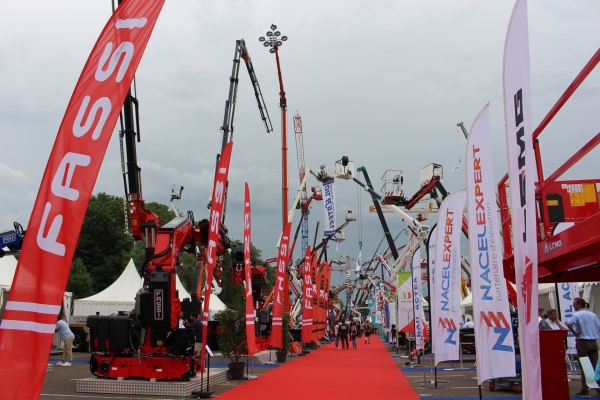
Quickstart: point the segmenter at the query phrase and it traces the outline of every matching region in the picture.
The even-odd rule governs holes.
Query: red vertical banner
[[[321,328],[321,337],[324,337],[327,329],[327,324],[328,320],[327,316],[327,312],[329,305],[330,282],[332,269],[331,265],[327,262],[325,262],[322,270],[320,279],[324,288],[323,292],[323,296],[322,307],[319,308]]]
[[[246,325],[247,342],[248,352],[248,357],[253,355],[257,352],[255,337],[255,315],[252,292],[251,267],[250,258],[251,260],[251,223],[250,194],[248,184],[245,183],[244,216],[244,255],[245,283],[246,313],[245,317]]]
[[[312,340],[313,316],[313,291],[311,267],[311,249],[309,245],[307,248],[303,266],[302,277],[303,284],[302,307],[302,328],[301,341],[305,343],[310,343]]]
[[[288,222],[283,230],[280,245],[278,256],[275,283],[275,288],[272,312],[272,327],[270,341],[270,346],[281,349],[282,347],[282,339],[283,335],[282,330],[282,315],[285,296],[289,296],[289,294],[284,291],[285,284],[285,280],[287,276],[287,267],[289,256],[288,251],[290,236],[291,222]]]
[[[3,399],[22,398],[31,399],[39,397],[45,374],[49,351],[81,227],[100,167],[123,103],[165,0],[145,1],[126,0],[120,5],[104,27],[85,65],[66,110],[47,164],[29,222],[26,236],[0,328],[0,392]]]
[[[319,311],[321,302],[320,301],[321,298],[318,283],[320,280],[320,271],[316,254],[314,254],[312,261],[313,285],[314,294],[313,301],[313,341],[317,342],[322,337],[321,333],[320,322],[320,311]]]
[[[202,347],[200,365],[204,368],[205,363],[207,335],[209,314],[209,307],[213,276],[217,256],[216,251],[220,238],[219,234],[221,223],[226,191],[229,168],[233,142],[229,142],[224,148],[220,158],[216,172],[212,197],[210,217],[210,223],[206,253],[207,262],[206,265],[206,277],[204,293],[204,309],[202,319],[202,323],[204,327],[202,334]]]

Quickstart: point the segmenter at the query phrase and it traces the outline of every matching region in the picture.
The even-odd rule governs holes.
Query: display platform
[[[180,396],[189,396],[192,391],[201,391],[201,374],[187,381],[153,381],[137,379],[112,379],[93,377],[77,380],[77,387],[76,389],[78,393],[145,395]],[[210,386],[215,385],[227,380],[228,371],[227,368],[210,368]],[[204,389],[206,386],[207,374],[204,372]]]

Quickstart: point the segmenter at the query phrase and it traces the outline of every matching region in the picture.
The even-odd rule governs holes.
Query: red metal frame
[[[533,132],[534,148],[538,178],[536,185],[536,200],[538,207],[537,222],[539,282],[567,282],[600,280],[600,211],[596,191],[596,184],[600,183],[600,179],[557,181],[561,176],[600,143],[600,133],[597,134],[546,179],[543,174],[540,146],[538,138],[549,123],[600,61],[600,48],[581,71]],[[514,258],[512,247],[511,218],[507,195],[508,173],[498,182],[498,191],[502,231],[504,240],[504,263],[505,277],[515,283]],[[550,194],[563,199],[572,199],[570,202],[563,201],[562,205],[566,214],[564,220],[575,223],[572,227],[554,235],[551,234],[558,223],[550,222],[548,203]],[[585,185],[593,185],[593,199],[588,190],[587,200],[578,201],[572,198],[571,188],[585,187]]]

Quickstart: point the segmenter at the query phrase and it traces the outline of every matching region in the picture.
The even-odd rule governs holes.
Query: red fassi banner
[[[248,184],[245,182],[244,218],[244,257],[246,289],[246,328],[248,351],[248,356],[254,355],[257,351],[255,339],[255,313],[253,303],[251,277],[251,266],[250,262],[251,254],[251,225],[250,202],[250,194]]]
[[[219,234],[225,197],[229,168],[233,142],[229,142],[225,147],[220,157],[215,177],[210,216],[210,227],[206,252],[207,263],[206,264],[206,277],[204,293],[204,309],[202,318],[202,322],[204,327],[203,332],[201,357],[200,364],[203,370],[205,363],[206,347],[209,313],[209,307],[213,276],[217,256],[216,252],[217,244],[220,239]]]
[[[325,334],[327,327],[327,311],[330,304],[329,300],[330,284],[331,275],[332,269],[331,265],[327,262],[325,262],[321,274],[321,281],[323,282],[324,292],[321,292],[324,294],[323,303],[323,307],[319,309],[320,315],[320,320],[322,328],[322,332],[321,337],[325,336]]]
[[[310,343],[312,340],[313,318],[313,291],[311,267],[311,247],[308,245],[306,252],[303,269],[303,294],[302,298],[303,302],[302,321],[302,329],[301,340],[305,343]]]
[[[311,272],[313,291],[313,327],[312,331],[313,333],[312,338],[313,342],[318,343],[319,335],[319,314],[318,307],[319,297],[317,287],[317,282],[319,278],[318,263],[317,254],[315,250],[311,256]]]
[[[291,224],[289,221],[283,230],[280,245],[277,263],[274,298],[272,312],[272,327],[270,341],[270,346],[281,349],[282,347],[282,315],[284,300],[284,296],[288,295],[284,290],[284,284],[287,273],[288,255],[288,251],[290,236]]]
[[[48,360],[48,354],[79,234],[93,188],[108,144],[126,95],[165,0],[145,1],[126,0],[112,15],[99,37],[87,61],[68,105],[45,170],[31,216],[0,330],[0,384],[3,399],[17,398],[39,398]]]

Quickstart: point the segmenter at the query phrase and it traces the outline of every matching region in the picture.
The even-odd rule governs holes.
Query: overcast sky
[[[464,165],[456,173],[450,170],[464,159],[466,141],[456,125],[462,121],[468,130],[480,109],[489,101],[496,179],[506,173],[506,151],[502,97],[502,62],[505,36],[514,2],[508,0],[434,1],[230,1],[212,2],[179,0],[166,2],[136,74],[140,105],[142,142],[137,145],[145,199],[168,204],[172,183],[185,185],[180,211],[193,210],[197,220],[208,216],[206,206],[213,180],[215,156],[220,147],[224,105],[227,98],[236,39],[245,39],[276,132],[265,133],[247,73],[241,66],[226,222],[232,238],[242,239],[243,183],[249,182],[252,197],[253,243],[263,250],[264,258],[274,257],[281,228],[281,121],[275,58],[258,41],[274,22],[289,39],[280,50],[281,65],[288,106],[290,205],[299,183],[292,118],[298,111],[302,117],[306,165],[315,169],[347,155],[358,166],[366,166],[375,187],[380,188],[380,176],[388,169],[402,169],[405,193],[410,197],[418,188],[420,168],[432,162],[444,165],[444,185],[450,192],[465,186]],[[111,12],[111,0],[53,1],[0,1],[0,229],[11,229],[13,221],[27,224],[51,148],[70,97],[83,66]],[[599,47],[600,39],[600,1],[531,0],[528,7],[533,119],[535,127]],[[545,175],[549,174],[599,131],[600,72],[595,70],[540,138]],[[118,135],[114,133],[93,191],[123,195]],[[376,215],[367,213],[371,198],[361,191],[363,258],[370,258],[384,235]],[[337,218],[342,222],[345,209],[358,210],[357,184],[340,180],[336,182]],[[346,253],[355,258],[359,251],[359,224],[351,223],[345,230],[347,239],[338,253],[331,246],[330,259]],[[565,178],[597,178],[597,149],[584,158]],[[316,221],[325,219],[322,204],[314,202],[309,222],[312,243]],[[393,235],[406,226],[390,213],[387,217]],[[409,240],[403,234],[397,244]],[[427,223],[434,225],[435,214]]]

